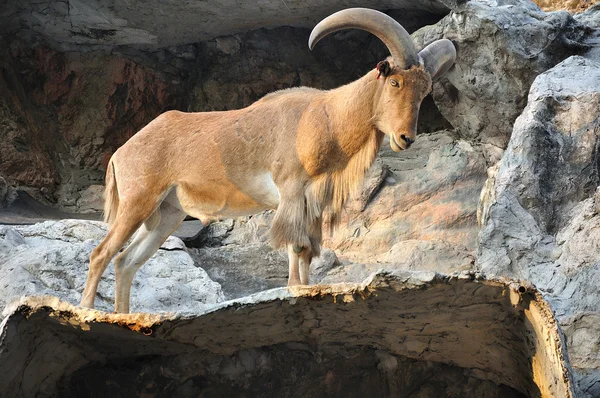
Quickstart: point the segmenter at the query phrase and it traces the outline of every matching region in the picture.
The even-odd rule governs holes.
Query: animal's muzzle
[[[408,149],[414,141],[415,140],[411,138],[404,134],[397,136],[395,134],[391,134],[390,137],[390,145],[393,151],[395,152],[399,152],[403,150]]]
[[[408,149],[414,142],[414,140],[410,138],[403,134],[399,137],[405,142],[405,148]]]

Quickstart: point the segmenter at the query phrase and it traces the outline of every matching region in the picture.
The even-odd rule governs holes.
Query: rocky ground
[[[572,375],[575,397],[600,397],[600,291],[596,282],[600,275],[599,192],[600,178],[600,6],[590,6],[585,13],[545,12],[526,0],[475,0],[468,2],[442,2],[410,11],[413,35],[419,47],[443,36],[452,40],[457,48],[457,64],[438,82],[422,110],[418,140],[409,150],[396,155],[385,142],[379,158],[344,214],[341,226],[325,240],[326,248],[310,269],[313,283],[361,282],[381,268],[393,273],[428,271],[457,276],[521,279],[537,287],[540,302],[547,301],[560,327],[558,340],[546,339],[545,347],[564,340],[568,354],[565,370]],[[244,106],[273,89],[302,85],[329,88],[353,79],[373,66],[385,54],[380,44],[363,34],[345,33],[335,36],[313,55],[306,48],[303,27],[253,30],[189,45],[154,48],[115,46],[95,35],[95,45],[58,36],[59,44],[43,41],[51,34],[44,30],[19,31],[5,34],[0,79],[0,133],[8,138],[0,142],[0,201],[7,207],[0,215],[0,222],[16,224],[83,214],[94,217],[100,208],[103,167],[113,150],[158,113],[169,108],[196,110],[226,109]],[[247,304],[243,296],[286,285],[288,257],[270,247],[267,237],[272,213],[264,214],[202,226],[198,221],[186,221],[177,238],[171,238],[135,278],[132,301],[133,311],[198,313],[225,300],[240,298],[249,313],[263,311],[261,304]],[[37,225],[0,225],[0,306],[22,295],[52,294],[76,305],[82,291],[89,252],[106,231],[103,224],[91,221],[57,220]],[[471,373],[480,366],[430,358],[433,362],[409,362],[423,358],[405,351],[363,352],[354,346],[331,362],[345,367],[343,359],[365,356],[380,372],[364,377],[389,380],[385,368],[391,362],[414,369],[419,381],[441,363],[452,366],[440,373],[445,384],[453,371],[475,384],[495,378]],[[275,346],[270,353],[238,351],[235,363],[244,363],[244,354],[256,365],[265,354],[271,360],[287,353],[319,357],[308,333],[308,346]],[[111,310],[113,274],[109,272],[102,280],[97,301],[100,309]],[[190,361],[173,348],[168,366],[159,358],[148,367],[178,369]],[[105,359],[73,373],[71,388],[80,388],[86,374]],[[509,383],[500,381],[526,396],[541,396],[523,384]],[[102,372],[116,372],[122,362],[115,356]],[[414,392],[414,396],[440,396],[436,386],[429,391]],[[308,309],[298,316],[307,323],[315,317]],[[492,396],[489,388],[480,383],[479,396]],[[385,384],[398,393],[409,384]],[[497,396],[513,396],[516,391],[497,389]],[[127,37],[127,30],[116,31],[112,38]],[[371,310],[386,312],[371,302]],[[206,314],[191,322],[205,322]],[[480,331],[489,338],[497,332]],[[257,377],[245,385],[263,382]],[[402,19],[403,11],[390,12]],[[455,396],[467,393],[457,388]]]

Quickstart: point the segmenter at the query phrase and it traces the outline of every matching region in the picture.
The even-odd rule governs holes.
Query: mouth
[[[401,146],[396,140],[393,134],[390,134],[390,145],[391,149],[395,152],[399,152],[405,149],[406,149],[403,143]]]

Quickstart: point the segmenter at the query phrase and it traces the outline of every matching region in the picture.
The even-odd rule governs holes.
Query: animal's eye
[[[391,79],[390,80],[390,84],[394,87],[399,87],[400,85],[400,84],[397,80]]]

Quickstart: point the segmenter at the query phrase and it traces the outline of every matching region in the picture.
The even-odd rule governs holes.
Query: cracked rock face
[[[424,27],[412,35],[418,43],[424,45],[443,37],[452,40],[457,50],[456,65],[434,85],[433,96],[442,114],[461,134],[463,138],[480,141],[504,149],[508,143],[514,122],[525,106],[530,85],[538,74],[547,70],[569,56],[581,52],[585,47],[586,28],[566,12],[544,13],[533,2],[516,0],[470,1],[455,9],[437,24]]]
[[[106,224],[100,222],[77,220],[47,221],[30,226],[0,226],[0,306],[5,306],[7,302],[14,298],[27,295],[53,295],[74,304],[79,302],[86,279],[90,252],[106,234]],[[174,237],[170,237],[156,254],[137,273],[133,283],[131,301],[133,311],[159,312],[182,311],[198,311],[208,304],[213,304],[224,300],[220,285],[210,279],[204,270],[196,267],[182,242]],[[99,310],[112,311],[114,307],[114,268],[112,262],[100,282],[96,305]]]
[[[411,150],[396,154],[384,143],[380,157],[370,174],[363,189],[368,191],[371,179],[381,180],[367,205],[360,197],[349,205],[342,224],[326,242],[329,247],[343,253],[344,257],[356,262],[376,264],[380,267],[401,267],[405,269],[427,269],[434,264],[438,271],[448,273],[470,269],[478,231],[476,213],[479,192],[485,180],[485,159],[482,147],[456,138],[454,131],[440,131],[435,133],[418,137]],[[357,282],[365,278],[369,273],[360,276]]]
[[[0,353],[0,366],[4,382],[0,384],[0,393],[24,396],[108,396],[131,396],[155,394],[179,397],[213,395],[296,397],[332,395],[337,396],[463,396],[472,394],[489,397],[573,397],[573,392],[562,339],[549,307],[535,290],[509,282],[451,278],[430,272],[412,273],[378,273],[362,283],[275,289],[239,300],[227,302],[195,315],[107,314],[76,308],[54,298],[31,298],[12,303],[6,310],[0,336],[4,348]],[[64,353],[56,357],[57,349]]]
[[[600,330],[600,294],[597,281],[600,277],[600,264],[598,254],[600,243],[598,208],[600,175],[598,164],[598,151],[600,144],[600,66],[598,60],[576,56],[568,59],[537,77],[531,89],[527,107],[516,122],[510,143],[499,165],[489,197],[494,198],[491,202],[481,204],[489,209],[483,226],[477,262],[481,270],[489,274],[502,275],[527,279],[536,285],[553,307],[566,334],[572,363],[576,371],[582,393],[592,397],[599,396],[600,360],[598,353]]]

